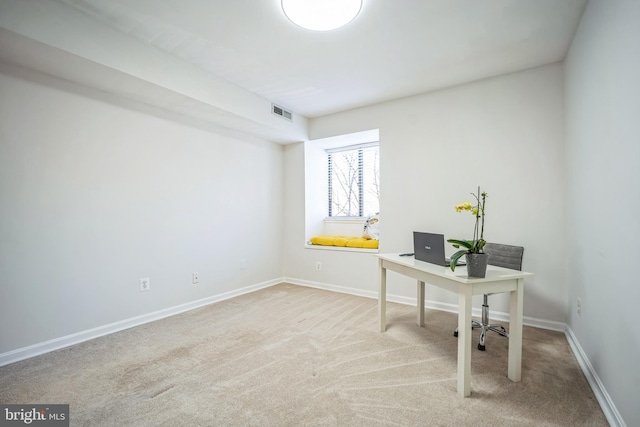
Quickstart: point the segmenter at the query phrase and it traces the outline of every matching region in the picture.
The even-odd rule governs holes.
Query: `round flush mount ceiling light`
[[[287,18],[297,25],[310,30],[319,31],[326,31],[339,28],[349,23],[357,16],[361,9],[362,5],[362,0],[281,0],[282,8]]]

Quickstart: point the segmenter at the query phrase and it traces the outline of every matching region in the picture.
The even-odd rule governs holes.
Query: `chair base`
[[[522,260],[524,247],[492,243],[486,243],[484,246],[484,252],[489,254],[489,264],[516,270],[521,270],[522,266]],[[472,329],[481,328],[480,341],[478,345],[478,350],[485,351],[485,340],[488,331],[493,331],[504,337],[510,337],[503,326],[489,323],[489,313],[488,296],[492,294],[483,294],[482,317],[481,322],[472,321]],[[458,328],[455,329],[454,336],[458,337]]]
[[[509,336],[506,330],[502,325],[496,324],[489,324],[489,308],[486,299],[486,294],[485,297],[485,303],[482,307],[482,321],[480,322],[472,319],[472,329],[481,329],[480,337],[478,345],[478,350],[483,351],[486,349],[485,345],[486,335],[488,331],[492,331],[504,337],[508,338]],[[456,328],[454,332],[454,336],[458,338],[458,328]]]

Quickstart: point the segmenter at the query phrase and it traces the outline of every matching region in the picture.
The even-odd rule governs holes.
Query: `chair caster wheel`
[[[481,344],[478,344],[478,350],[483,351],[485,351],[485,346]]]
[[[453,333],[454,337],[458,337],[458,331],[454,331]]]

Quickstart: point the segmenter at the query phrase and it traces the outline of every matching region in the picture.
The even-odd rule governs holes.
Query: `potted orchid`
[[[475,218],[475,222],[472,240],[468,240],[448,239],[447,241],[453,245],[458,251],[451,256],[450,265],[451,270],[455,272],[455,267],[458,260],[464,255],[466,259],[468,277],[485,277],[488,260],[488,255],[482,251],[486,243],[483,236],[484,230],[485,206],[487,196],[486,192],[480,192],[480,186],[476,195],[471,193],[475,199],[476,203],[474,206],[469,200],[455,206],[456,212],[469,211]]]

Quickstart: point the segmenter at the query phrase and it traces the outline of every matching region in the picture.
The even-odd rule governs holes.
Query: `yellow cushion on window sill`
[[[310,242],[315,245],[344,247],[355,248],[360,248],[377,249],[378,247],[379,241],[374,239],[366,239],[362,237],[350,236],[328,236],[323,235],[310,238]]]

